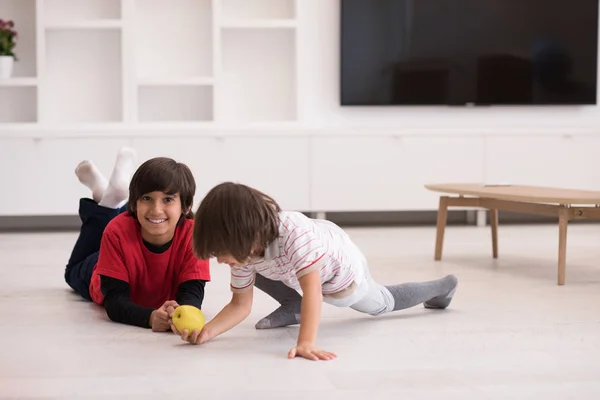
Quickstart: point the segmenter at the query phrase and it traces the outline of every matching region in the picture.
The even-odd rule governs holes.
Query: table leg
[[[566,261],[567,239],[568,213],[568,208],[560,208],[559,213],[559,241],[558,264],[558,285],[565,285],[566,269]]]
[[[434,259],[437,261],[441,260],[443,247],[444,235],[446,225],[447,221],[448,203],[448,196],[441,196],[439,202],[439,206],[437,218],[436,238],[435,251],[435,255]]]
[[[492,243],[493,257],[494,259],[498,258],[498,209],[489,209]]]

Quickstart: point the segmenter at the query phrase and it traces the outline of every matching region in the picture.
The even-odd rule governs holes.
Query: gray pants
[[[324,302],[339,307],[349,307],[360,312],[375,316],[380,315],[393,310],[395,303],[394,297],[386,287],[374,281],[370,274],[366,260],[363,256],[363,276],[358,282],[354,282],[355,290],[344,297],[335,297],[324,295]]]
[[[254,286],[268,295],[280,303],[281,305],[286,306],[301,302],[301,295],[295,290],[287,286],[282,282],[268,279],[257,273],[255,276],[255,281]]]

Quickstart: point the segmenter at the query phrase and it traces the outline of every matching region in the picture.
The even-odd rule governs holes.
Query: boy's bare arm
[[[303,293],[301,307],[301,321],[298,339],[298,344],[305,344],[314,345],[316,341],[320,321],[322,302],[322,284],[321,286],[319,271],[314,271],[304,276],[299,279]]]
[[[247,318],[251,311],[253,299],[253,289],[252,288],[239,293],[234,293],[231,300],[211,321],[207,323],[204,329],[207,333],[208,339],[211,339],[229,330],[237,325]]]
[[[236,326],[246,318],[250,313],[252,305],[253,295],[253,290],[250,289],[240,293],[234,293],[231,300],[212,320],[208,322],[200,332],[196,330],[189,333],[187,329],[180,333],[183,340],[195,344],[200,344],[212,339]]]
[[[337,356],[330,352],[321,350],[315,347],[316,339],[320,322],[322,299],[322,288],[319,270],[307,274],[299,279],[303,294],[302,299],[300,329],[297,345],[289,351],[288,358],[302,357],[313,360],[331,360]]]

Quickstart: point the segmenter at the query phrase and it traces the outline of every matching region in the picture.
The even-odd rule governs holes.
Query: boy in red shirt
[[[129,181],[135,166],[136,153],[132,148],[121,148],[109,181],[104,178],[93,163],[86,161],[81,162],[75,171],[80,181],[92,190],[92,199],[81,198],[79,213],[82,223],[79,236],[65,270],[65,281],[83,297],[105,307],[108,317],[113,321],[152,329],[154,331],[170,331],[169,314],[179,305],[187,304],[202,308],[205,284],[210,280],[209,262],[195,258],[192,249],[193,212],[192,207],[196,186],[192,173],[186,165],[164,157],[150,159],[141,165]]]

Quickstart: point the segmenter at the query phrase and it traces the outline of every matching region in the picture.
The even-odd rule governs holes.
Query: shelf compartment
[[[44,114],[44,122],[59,123],[79,123],[118,122],[122,121],[122,87],[121,64],[121,31],[101,30],[75,31],[67,30],[49,31],[46,38],[46,49],[47,53],[45,91],[48,95],[44,100],[46,107]]]
[[[35,77],[37,74],[36,49],[37,45],[36,34],[36,0],[0,0],[0,18],[4,20],[10,20],[14,21],[15,25],[14,29],[18,32],[18,40],[14,51],[19,61],[14,61],[13,73],[13,77]]]
[[[221,91],[218,100],[219,118],[230,122],[250,122],[287,121],[296,119],[296,83],[295,30],[283,29],[278,30],[268,29],[227,29],[222,31],[222,75],[218,83]]]
[[[296,15],[296,0],[246,0],[242,1],[236,0],[222,0],[222,15],[224,19],[258,20],[263,19],[294,19]]]
[[[136,75],[142,79],[150,79],[155,76],[168,76],[176,78],[195,76],[213,76],[212,33],[213,25],[211,0],[173,0],[169,1],[159,0],[138,0],[136,4],[135,31],[135,53]]]
[[[138,119],[140,123],[149,122],[190,122],[211,121],[213,118],[213,87],[209,85],[192,86],[188,85],[143,85],[138,88]]]
[[[46,26],[62,26],[72,24],[78,24],[83,25],[87,22],[91,23],[104,20],[121,20],[121,0],[43,0],[43,15]]]
[[[37,122],[37,87],[14,87],[0,86],[0,123],[33,123]]]

